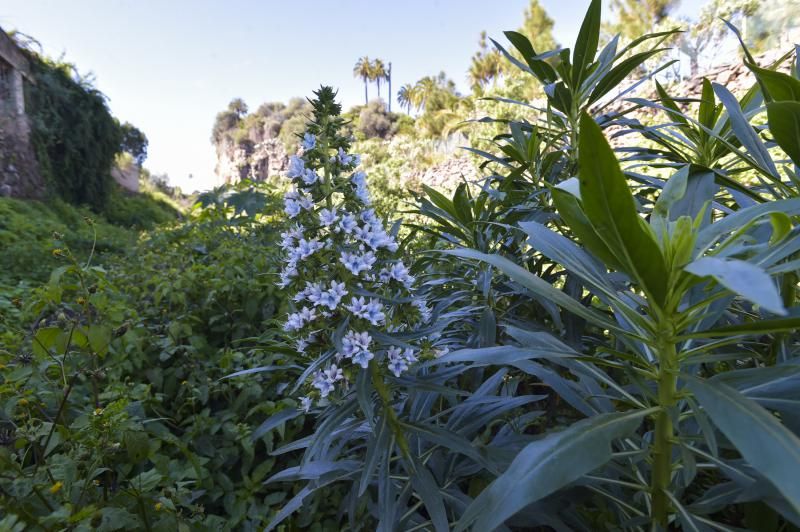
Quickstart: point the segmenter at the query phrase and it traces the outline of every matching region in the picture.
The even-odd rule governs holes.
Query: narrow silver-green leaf
[[[472,503],[465,511],[455,530],[460,531],[472,526],[472,530],[493,530],[525,507],[558,490],[608,462],[612,457],[611,442],[615,439],[624,437],[637,429],[644,417],[655,410],[651,409],[624,413],[603,414],[574,424],[566,430],[548,435],[527,445],[515,458],[506,472],[489,485]]]
[[[687,377],[686,385],[709,415],[712,421],[754,468],[776,486],[795,511],[800,511],[800,443],[800,439],[779,422],[777,418],[763,408],[755,401],[744,396],[732,388],[722,383]]]

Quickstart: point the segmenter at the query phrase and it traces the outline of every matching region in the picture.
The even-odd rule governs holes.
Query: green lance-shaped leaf
[[[770,101],[800,101],[800,80],[794,78],[786,74],[772,70],[765,69],[753,64],[746,64],[755,75],[761,84],[766,90],[765,100]]]
[[[611,441],[623,437],[636,430],[644,417],[656,409],[650,409],[624,413],[603,414],[576,423],[566,430],[552,434],[529,444],[517,455],[506,472],[489,485],[472,503],[465,511],[455,530],[464,530],[471,525],[473,530],[493,530],[528,505],[541,499],[607,463],[611,458]]]
[[[579,178],[583,208],[597,235],[606,245],[624,271],[640,282],[660,306],[664,304],[666,296],[667,271],[664,258],[656,241],[644,225],[637,211],[633,197],[615,156],[600,128],[588,114],[582,113],[580,125],[579,156]]]
[[[752,466],[777,487],[795,511],[800,511],[800,439],[780,423],[777,418],[764,409],[755,401],[744,396],[732,388],[719,382],[701,380],[688,376],[686,385],[709,415],[713,422]]]
[[[592,0],[582,24],[576,41],[573,55],[572,76],[572,83],[574,87],[578,86],[584,76],[585,71],[587,67],[594,59],[598,49],[601,20],[601,4],[600,0]]]
[[[768,121],[770,130],[776,142],[792,160],[796,165],[800,166],[800,102],[790,101],[768,103],[767,107]]]
[[[496,267],[510,278],[535,294],[548,300],[568,311],[594,324],[614,332],[622,334],[630,334],[600,312],[583,305],[546,281],[522,267],[499,255],[486,254],[470,249],[445,250],[443,253],[464,258],[480,260]]]
[[[531,72],[544,84],[549,83],[557,79],[557,74],[550,64],[542,60],[537,58],[537,53],[527,37],[517,32],[511,31],[507,31],[503,33],[512,44],[520,53],[530,68]]]
[[[688,272],[700,277],[711,277],[730,290],[770,312],[780,315],[787,314],[780,295],[772,279],[762,268],[742,260],[711,257],[703,257],[687,265],[684,269]]]
[[[625,270],[603,240],[596,233],[576,196],[571,193],[552,186],[551,191],[554,204],[560,216],[584,246],[610,268],[617,270]]]

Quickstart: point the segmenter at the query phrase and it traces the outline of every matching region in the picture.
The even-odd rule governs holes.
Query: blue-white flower
[[[377,259],[373,252],[367,252],[362,254],[346,252],[342,252],[340,256],[340,261],[349,271],[355,275],[359,275],[363,271],[369,271]]]
[[[366,332],[360,332],[360,333],[350,330],[342,340],[342,354],[347,358],[352,358],[360,352],[363,351],[368,351],[372,341],[371,336]]]
[[[368,188],[365,186],[362,187],[360,186],[355,188],[355,193],[359,200],[366,205],[371,205],[371,199]]]
[[[312,386],[316,388],[320,391],[320,396],[323,398],[327,397],[334,389],[334,383],[330,381],[322,370],[318,370],[314,375],[312,382]]]
[[[327,307],[331,310],[335,310],[339,304],[343,296],[347,294],[347,291],[344,283],[338,283],[334,280],[331,284],[329,289],[321,293],[318,303],[321,306]]]
[[[358,223],[355,216],[352,214],[344,214],[339,223],[339,229],[346,234],[350,234],[358,227]]]
[[[322,248],[323,244],[316,239],[307,240],[303,238],[298,241],[296,249],[301,259],[305,259],[311,256],[315,252]]]
[[[369,361],[374,358],[374,354],[367,350],[362,350],[353,355],[352,360],[354,364],[358,364],[360,366],[364,369],[367,369],[369,365]]]
[[[319,220],[321,225],[325,227],[331,226],[339,219],[336,209],[332,208],[333,209],[321,209],[319,213]]]
[[[394,279],[402,283],[406,286],[410,286],[414,282],[414,278],[410,275],[407,268],[402,261],[398,261],[390,266],[389,271],[389,276]]]
[[[412,301],[412,305],[419,311],[421,319],[424,323],[428,323],[431,319],[432,315],[432,311],[427,305],[425,300],[418,298]]]
[[[319,302],[322,296],[324,290],[321,282],[313,283],[307,282],[306,287],[303,292],[306,299],[315,305],[319,305]]]
[[[400,377],[401,374],[409,368],[405,357],[403,357],[399,348],[393,346],[388,350],[387,357],[388,362],[387,367],[396,377]]]
[[[359,317],[363,317],[363,315],[366,311],[367,307],[367,303],[364,297],[363,296],[359,297],[352,297],[350,305],[346,305],[345,308],[355,315]]]
[[[291,199],[284,199],[284,212],[291,218],[295,218],[301,211],[301,207],[299,203],[295,200]]]
[[[377,299],[371,299],[367,305],[362,317],[366,319],[374,326],[381,325],[385,320],[385,314],[383,311],[384,307]]]
[[[300,398],[301,406],[301,410],[306,413],[310,411],[312,404],[312,400],[310,397],[304,396]]]
[[[347,166],[353,163],[356,158],[352,155],[348,155],[341,147],[338,150],[337,158],[339,162],[342,166]]]
[[[316,136],[310,133],[306,132],[303,137],[302,144],[303,149],[306,151],[314,149],[316,145]]]
[[[317,182],[319,178],[318,174],[314,171],[310,169],[305,169],[301,177],[303,182],[308,186],[312,185]]]
[[[292,155],[289,160],[289,164],[287,172],[288,177],[293,178],[298,178],[302,176],[304,172],[305,168],[305,163],[303,159],[296,155]]]
[[[284,325],[284,329],[287,331],[296,331],[301,329],[308,323],[317,318],[316,313],[312,308],[304,307],[298,312],[293,313],[289,315],[287,321]]]
[[[334,383],[344,379],[343,372],[341,368],[339,368],[334,364],[324,371],[324,374],[328,381]]]

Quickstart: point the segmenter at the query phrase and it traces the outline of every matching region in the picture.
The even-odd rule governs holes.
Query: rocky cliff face
[[[234,184],[245,179],[261,182],[265,181],[276,182],[281,174],[285,172],[288,166],[288,156],[282,142],[275,138],[267,138],[259,139],[257,143],[250,139],[239,142],[226,138],[216,146],[217,163],[215,171],[221,183]]]
[[[401,176],[401,181],[407,187],[417,191],[422,190],[423,184],[438,190],[454,191],[459,184],[465,181],[474,183],[480,176],[478,170],[471,160],[465,156],[452,156],[442,162],[425,169],[417,170]]]

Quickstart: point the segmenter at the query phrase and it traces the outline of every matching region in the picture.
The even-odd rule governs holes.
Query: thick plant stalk
[[[652,506],[652,519],[654,523],[666,528],[671,507],[670,500],[667,494],[670,487],[672,471],[672,444],[674,437],[674,430],[670,411],[676,402],[678,362],[675,344],[668,335],[661,337],[658,346],[660,365],[658,384],[658,401],[661,409],[656,418],[656,422],[652,456],[653,462],[653,470],[651,482]]]
[[[372,382],[384,406],[388,422],[401,451],[406,458],[410,458],[410,448],[396,414],[392,406],[390,393],[380,373],[380,371],[375,359],[369,361],[369,369]]]

